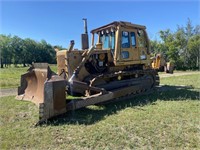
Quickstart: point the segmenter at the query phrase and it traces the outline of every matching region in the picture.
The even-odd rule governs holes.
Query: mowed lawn
[[[200,74],[162,78],[160,83],[169,85],[169,91],[155,92],[147,96],[139,96],[129,100],[107,104],[102,106],[91,106],[72,112],[66,114],[37,127],[34,126],[38,119],[38,110],[36,106],[29,102],[19,101],[15,100],[13,96],[0,98],[0,136],[1,138],[0,149],[166,149],[200,149],[200,103],[199,99],[200,81]],[[188,85],[179,89],[178,85]]]
[[[20,84],[20,79],[22,74],[26,73],[29,68],[30,67],[24,67],[20,66],[18,67],[10,66],[12,67],[5,68],[1,68],[0,71],[0,88],[15,88],[19,86]],[[56,72],[56,65],[50,65],[50,68],[54,71]]]
[[[0,71],[0,87],[3,88],[13,88],[19,86],[20,82],[20,78],[22,73],[26,73],[28,68],[30,67],[17,67],[19,68],[14,67],[10,67],[8,68],[1,68]]]

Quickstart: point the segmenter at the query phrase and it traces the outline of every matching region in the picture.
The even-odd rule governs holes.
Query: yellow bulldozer
[[[164,54],[159,54],[161,53],[157,54],[156,55],[156,56],[151,58],[152,62],[151,65],[152,63],[152,68],[160,72],[164,72],[173,74],[174,68],[174,64],[171,62],[167,62],[163,55]]]
[[[92,30],[91,31],[91,44],[90,49],[88,42],[87,21],[85,18],[84,21],[85,32],[81,35],[82,39],[82,50],[74,50],[74,41],[72,40],[67,50],[57,50],[57,73],[53,72],[46,63],[40,64],[35,63],[27,72],[21,76],[21,83],[18,89],[18,94],[17,99],[31,101],[38,105],[39,109],[39,120],[40,122],[69,111],[78,109],[90,105],[113,101],[117,99],[120,100],[134,97],[136,95],[151,92],[159,83],[159,77],[157,71],[152,68],[150,56],[150,46],[148,37],[145,26],[129,23],[131,22],[115,21],[111,23]],[[69,94],[77,97],[76,98],[70,99],[68,98]]]

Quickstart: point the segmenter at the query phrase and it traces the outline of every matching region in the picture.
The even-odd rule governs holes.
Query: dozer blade
[[[27,73],[23,74],[21,77],[21,84],[18,88],[18,96],[16,96],[16,99],[21,100],[25,100],[30,101],[34,103],[38,106],[39,110],[39,122],[41,122],[50,118],[66,112],[66,92],[65,94],[66,86],[66,80],[58,75],[50,69],[47,63],[36,63],[38,64],[33,64],[33,66],[29,68]]]
[[[45,81],[49,80],[52,76],[52,75],[56,75],[56,73],[52,71],[51,70],[48,65],[47,63],[34,63],[28,70],[28,72],[22,75],[21,76],[21,83],[19,87],[18,88],[18,95],[16,98],[20,100],[25,100],[30,101],[34,103],[38,106],[39,106],[39,103],[43,103],[44,95],[44,85]]]

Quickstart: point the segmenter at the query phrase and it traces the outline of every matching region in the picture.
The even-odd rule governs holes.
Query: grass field
[[[120,102],[111,103],[103,106],[91,106],[78,110],[74,112],[70,112],[60,117],[40,126],[35,127],[34,125],[37,121],[38,117],[38,110],[36,106],[29,102],[16,101],[13,96],[0,98],[0,136],[1,138],[0,149],[135,149],[191,149],[200,149],[200,110],[199,91],[200,87],[199,80],[199,74],[194,75],[190,75],[177,77],[161,78],[161,84],[168,84],[173,90],[162,92],[155,92],[148,96],[139,96],[133,99]],[[185,85],[190,86],[181,89],[177,89],[175,85]]]
[[[20,81],[20,77],[23,72],[26,73],[26,72],[28,68],[29,67],[20,67],[18,68],[12,67],[8,68],[1,68],[0,73],[0,87],[3,88],[10,88],[19,86]]]
[[[0,88],[15,88],[19,86],[20,82],[20,78],[22,74],[26,73],[29,67],[20,67],[22,66],[15,68],[17,67],[12,66],[8,68],[1,68],[0,71]],[[56,71],[56,65],[50,65],[51,69],[54,71]]]

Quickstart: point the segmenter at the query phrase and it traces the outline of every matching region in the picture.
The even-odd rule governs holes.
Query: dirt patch
[[[13,88],[9,89],[0,89],[0,97],[9,96],[17,95],[17,88]]]

